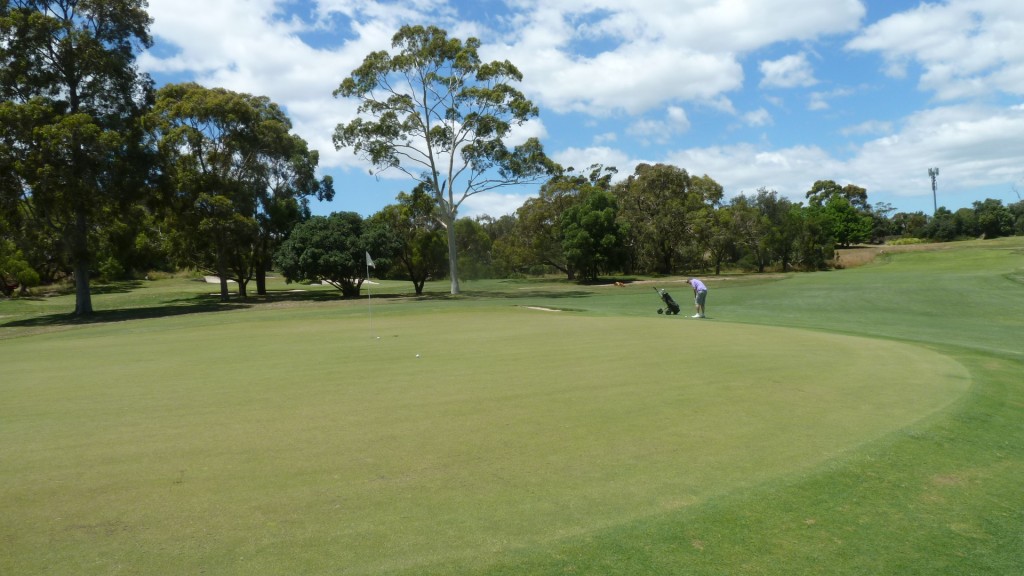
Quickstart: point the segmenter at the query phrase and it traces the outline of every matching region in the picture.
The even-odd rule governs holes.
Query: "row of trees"
[[[234,278],[242,288],[254,276],[260,289],[275,246],[297,222],[309,215],[307,198],[329,199],[334,195],[330,178],[316,179],[317,153],[291,132],[291,124],[283,112],[267,99],[189,84],[172,85],[156,90],[151,80],[135,68],[135,53],[151,44],[144,1],[97,2],[13,0],[0,3],[0,201],[0,262],[5,262],[5,291],[71,274],[76,284],[76,315],[91,314],[90,272],[98,268],[109,276],[144,267],[191,266],[213,270],[221,277],[221,297],[227,299],[227,279]]]
[[[927,239],[929,230],[943,230],[945,209],[934,219],[921,213],[896,213],[887,204],[869,205],[866,189],[853,185],[841,186],[830,180],[816,181],[801,203],[764,189],[725,200],[722,187],[709,176],[693,176],[673,165],[639,165],[633,174],[613,184],[615,169],[595,165],[583,173],[570,170],[549,179],[516,213],[496,218],[459,219],[455,223],[463,278],[504,277],[560,273],[569,279],[592,281],[605,274],[638,274],[665,275],[696,271],[720,273],[724,267],[761,272],[768,270],[818,270],[832,266],[836,247],[908,236]],[[421,185],[410,194],[399,194],[398,202],[365,219],[354,213],[338,213],[299,224],[277,259],[287,277],[328,280],[349,295],[358,294],[359,286],[347,279],[362,276],[364,249],[373,252],[378,276],[411,280],[419,294],[426,279],[445,277],[446,235],[434,212],[435,208]],[[1005,207],[999,200],[987,200],[956,213],[975,222],[988,222],[995,213],[1005,225],[988,236],[1024,233],[1024,202]]]
[[[150,78],[136,69],[135,56],[152,44],[144,0],[5,0],[0,5],[0,262],[4,262],[4,290],[70,275],[76,284],[76,315],[92,313],[89,279],[94,270],[110,275],[161,259],[163,265],[207,268],[220,276],[222,300],[228,298],[227,281],[237,280],[244,296],[249,279],[256,278],[259,293],[274,252],[296,223],[309,217],[307,198],[332,199],[332,180],[314,178],[319,155],[293,134],[287,116],[268,99],[190,84],[170,85],[157,90]],[[352,150],[380,170],[397,169],[418,181],[446,235],[452,293],[458,293],[457,213],[464,200],[473,194],[537,180],[558,170],[534,138],[512,147],[504,142],[512,130],[538,114],[537,108],[509,83],[521,80],[521,74],[510,62],[484,62],[478,57],[479,40],[463,42],[434,27],[404,26],[392,39],[396,53],[374,52],[340,84],[334,95],[359,100],[359,118],[336,127],[335,146]]]
[[[815,183],[803,202],[793,202],[767,189],[725,200],[723,188],[708,176],[694,176],[673,165],[641,165],[628,177],[613,184],[614,167],[593,166],[586,171],[564,170],[549,160],[535,138],[511,147],[504,143],[512,129],[538,114],[536,107],[511,85],[522,76],[509,62],[482,62],[476,38],[463,43],[437,28],[405,26],[393,37],[394,54],[374,52],[342,82],[334,95],[359,100],[360,118],[336,127],[335,146],[351,149],[379,170],[400,170],[419,184],[369,219],[350,212],[312,217],[308,201],[334,198],[332,179],[316,177],[319,154],[293,133],[287,115],[270,99],[187,83],[157,87],[135,67],[135,55],[152,44],[143,0],[2,0],[0,8],[0,288],[4,293],[69,277],[75,280],[76,315],[91,314],[90,274],[116,278],[149,270],[189,268],[212,272],[221,278],[221,300],[229,299],[228,280],[236,280],[243,298],[252,279],[264,294],[266,272],[275,266],[291,280],[327,280],[348,295],[358,294],[368,252],[374,253],[378,273],[410,279],[419,293],[428,278],[450,278],[452,294],[459,291],[459,278],[560,272],[568,278],[592,280],[607,273],[660,274],[735,266],[751,269],[818,269],[828,265],[834,246],[879,239],[892,234],[912,234],[942,239],[1021,232],[1020,206],[988,201],[955,213],[893,215],[891,206],[869,206],[865,189],[824,180]],[[511,216],[471,219],[457,217],[461,204],[473,194],[528,182],[541,183],[539,193]]]

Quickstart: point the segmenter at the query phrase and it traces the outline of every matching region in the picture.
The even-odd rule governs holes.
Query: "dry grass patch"
[[[859,245],[846,248],[836,249],[836,264],[843,268],[852,268],[864,265],[872,262],[880,255],[899,253],[944,250],[952,248],[959,244],[951,243],[930,243],[895,245]]]

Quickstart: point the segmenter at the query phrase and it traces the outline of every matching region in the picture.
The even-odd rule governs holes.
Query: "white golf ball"
[[[416,354],[416,358],[420,358],[420,354]]]

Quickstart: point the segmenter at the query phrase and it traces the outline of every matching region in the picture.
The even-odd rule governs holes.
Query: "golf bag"
[[[659,315],[663,313],[671,315],[676,315],[680,313],[680,307],[665,289],[658,290],[655,286],[655,289],[659,294],[666,307],[665,309],[659,308],[657,311]]]

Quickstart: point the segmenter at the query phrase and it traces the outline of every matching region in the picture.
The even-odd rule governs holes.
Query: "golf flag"
[[[373,261],[368,251],[366,253],[366,265],[369,267],[375,268],[374,262]]]

